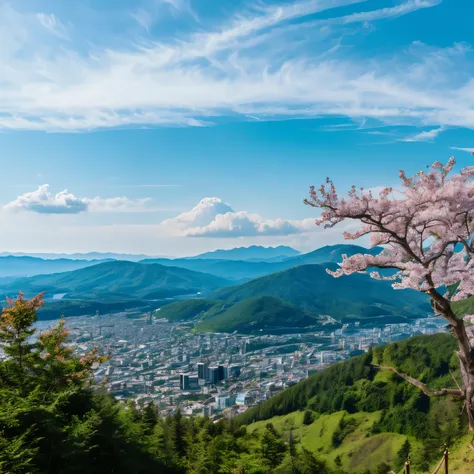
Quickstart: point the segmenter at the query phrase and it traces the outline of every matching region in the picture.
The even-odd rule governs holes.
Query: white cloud
[[[470,80],[469,48],[458,45],[448,48],[433,48],[417,42],[409,51],[400,50],[391,57],[374,57],[369,61],[346,53],[347,48],[341,47],[341,37],[350,38],[364,29],[366,23],[392,18],[438,5],[440,0],[403,0],[393,7],[338,16],[338,7],[362,4],[364,0],[305,0],[274,6],[255,7],[239,17],[222,21],[220,27],[200,25],[197,32],[172,38],[130,41],[126,48],[86,45],[87,52],[70,43],[58,45],[43,45],[33,25],[8,5],[0,5],[0,28],[7,39],[0,47],[0,59],[4,65],[0,95],[0,128],[60,131],[150,125],[207,126],[212,122],[213,117],[227,115],[257,116],[262,119],[343,115],[353,118],[376,118],[386,122],[430,126],[464,126],[474,128],[474,81]],[[60,18],[42,15],[39,26],[58,30]],[[136,19],[146,27],[151,20],[144,10]],[[332,17],[313,21],[312,15],[327,11]],[[188,2],[165,0],[178,9]],[[304,42],[295,38],[295,33],[303,36]]]
[[[67,29],[63,24],[54,14],[38,13],[37,16],[38,20],[44,28],[45,28],[52,34],[60,38],[64,39],[68,39]]]
[[[102,198],[98,197],[92,198],[79,198],[65,190],[53,195],[49,190],[49,184],[40,185],[37,190],[25,193],[19,196],[13,201],[3,206],[3,210],[16,212],[21,211],[28,211],[41,214],[77,214],[83,212],[145,212],[153,209],[146,208],[150,198],[132,200],[126,197]]]
[[[399,139],[399,141],[410,142],[430,142],[434,140],[439,134],[445,130],[442,126],[438,128],[432,129],[428,131],[423,131],[413,136],[401,139]]]
[[[162,225],[171,229],[183,230],[195,227],[204,227],[212,223],[216,216],[234,212],[230,205],[226,203],[219,198],[215,197],[205,197],[190,211],[184,212],[173,218],[168,219],[162,222]]]
[[[203,199],[191,211],[185,212],[175,217],[162,222],[162,226],[168,231],[177,235],[188,237],[212,237],[219,238],[242,237],[271,236],[282,236],[301,233],[316,230],[314,219],[294,220],[277,219],[273,220],[264,219],[258,214],[245,211],[234,211],[227,203],[216,197]]]
[[[473,154],[474,154],[474,148],[470,148],[456,147],[450,147],[451,149],[456,150],[467,152]]]
[[[88,210],[88,204],[82,199],[77,198],[66,190],[60,192],[55,195],[50,194],[48,183],[40,186],[37,190],[20,195],[13,201],[4,206],[4,210],[19,211],[30,211],[38,213],[51,214],[76,214]]]

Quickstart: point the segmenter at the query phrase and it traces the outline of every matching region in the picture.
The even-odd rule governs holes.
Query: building
[[[235,400],[236,405],[245,406],[249,406],[252,404],[253,400],[252,396],[251,398],[247,393],[239,393],[236,398],[236,402]]]
[[[220,380],[219,375],[219,367],[217,366],[213,366],[208,368],[208,376],[207,381],[208,379],[209,383],[214,385],[218,384]]]
[[[200,386],[199,385],[199,380],[197,376],[193,376],[188,374],[180,374],[180,389],[183,390],[199,390]]]
[[[219,365],[218,367],[218,371],[219,381],[220,381],[224,380],[228,378],[228,369],[227,367],[223,365]]]
[[[239,365],[231,365],[229,369],[229,373],[230,377],[237,378],[240,376],[241,372],[241,366]]]
[[[228,396],[217,396],[216,398],[215,396],[216,409],[219,410],[223,410],[232,406],[233,402],[233,401],[232,397]]]
[[[208,364],[206,363],[201,362],[197,364],[198,378],[203,380],[207,379]]]

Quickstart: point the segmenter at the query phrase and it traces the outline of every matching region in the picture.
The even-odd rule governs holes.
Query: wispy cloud
[[[52,34],[60,38],[68,39],[68,35],[67,30],[65,26],[54,14],[38,13],[37,16],[38,20],[42,26],[48,30]]]
[[[474,148],[455,147],[454,147],[452,145],[451,149],[466,152],[473,154],[474,154]]]
[[[0,25],[8,41],[0,47],[0,58],[6,66],[0,91],[0,129],[63,131],[86,131],[100,128],[168,125],[179,126],[208,126],[219,116],[257,117],[261,120],[336,115],[362,121],[371,117],[385,123],[440,127],[459,126],[474,127],[474,87],[465,58],[472,53],[466,47],[434,48],[419,43],[390,56],[373,57],[369,62],[340,46],[346,32],[349,39],[364,31],[367,23],[396,18],[420,10],[437,7],[441,0],[401,0],[394,7],[361,11],[364,0],[305,0],[273,6],[259,4],[235,17],[221,18],[220,25],[196,25],[195,29],[145,40],[139,37],[127,47],[82,45],[82,49],[72,42],[43,45],[39,34],[29,22],[25,33],[26,18],[8,5],[0,6]],[[39,14],[38,27],[58,32],[62,24],[58,16]],[[134,12],[135,18],[144,28],[149,28],[153,19],[148,11],[141,7]],[[435,139],[441,127],[407,138],[418,141]],[[173,10],[185,8],[188,3],[183,0],[165,0]],[[359,12],[341,15],[339,8],[350,5],[358,8]],[[316,12],[322,19],[313,20]]]
[[[441,127],[437,128],[435,128],[427,131],[423,131],[419,133],[412,136],[400,139],[397,141],[412,142],[430,142],[434,141],[439,134],[445,130],[445,128]]]

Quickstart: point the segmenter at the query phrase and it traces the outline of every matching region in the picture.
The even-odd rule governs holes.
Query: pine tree
[[[29,341],[35,330],[32,325],[36,320],[36,312],[43,304],[42,293],[30,300],[24,299],[21,292],[15,300],[7,299],[7,307],[3,309],[0,318],[0,347],[9,359],[2,365],[0,375],[2,381],[12,388],[18,389],[22,395],[28,393],[29,383],[32,375],[31,371],[39,362],[37,349],[37,344]]]
[[[397,465],[402,467],[407,460],[411,450],[411,445],[408,439],[406,439],[401,448],[398,452],[397,455]]]
[[[282,461],[285,455],[286,448],[285,444],[274,428],[273,424],[268,423],[264,432],[261,439],[261,453],[265,464],[271,469],[276,468]]]

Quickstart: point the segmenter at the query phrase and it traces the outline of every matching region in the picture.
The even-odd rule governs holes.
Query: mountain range
[[[207,300],[195,299],[171,303],[162,307],[157,313],[158,317],[164,317],[170,320],[183,320],[198,319],[196,330],[203,332],[228,332],[237,331],[245,333],[261,332],[276,333],[289,329],[303,331],[318,327],[334,318],[339,324],[355,321],[374,326],[390,323],[406,322],[412,319],[426,316],[431,309],[426,296],[411,290],[395,291],[387,281],[372,280],[368,275],[356,274],[336,279],[327,273],[326,268],[336,269],[336,264],[323,264],[302,265],[287,270],[252,280],[243,284],[226,287],[214,291]],[[331,317],[325,319],[324,314]]]
[[[254,246],[247,247],[240,247],[227,250],[218,250],[204,253],[191,258],[203,259],[224,260],[231,260],[252,261],[256,262],[263,261],[279,261],[301,254],[296,250],[287,246],[270,247]]]
[[[86,314],[94,303],[101,305],[114,305],[115,309],[163,304],[166,299],[172,299],[187,296],[195,296],[201,293],[208,293],[214,289],[228,285],[229,281],[216,276],[174,267],[166,267],[158,264],[144,265],[139,263],[122,261],[111,261],[69,272],[59,273],[16,279],[10,283],[0,285],[0,295],[12,297],[21,290],[29,297],[40,292],[45,292],[48,303],[46,307],[49,313],[54,315],[53,306],[57,306],[59,310],[76,310],[76,314]],[[44,310],[40,310],[39,314],[42,315]],[[85,312],[79,312],[81,307]]]
[[[265,275],[269,275],[278,272],[300,265],[330,262],[336,263],[342,261],[342,255],[353,255],[357,253],[364,253],[377,254],[383,249],[380,247],[369,249],[355,245],[336,245],[334,246],[325,246],[309,253],[299,255],[275,262],[267,261],[218,260],[220,259],[202,258],[196,257],[192,258],[170,259],[145,259],[140,263],[158,263],[162,265],[174,266],[207,273],[238,282],[241,282]]]
[[[108,260],[97,260],[93,259],[89,260],[71,259],[60,258],[52,260],[27,256],[4,256],[0,258],[0,277],[11,277],[15,278],[32,276],[36,275],[57,273],[71,271],[103,263]]]
[[[43,260],[30,257],[0,257],[0,297],[13,296],[21,290],[28,296],[46,291],[47,306],[40,311],[40,316],[56,317],[63,313],[67,315],[93,314],[97,311],[117,311],[133,308],[145,310],[163,308],[159,316],[174,320],[200,319],[195,330],[206,331],[274,332],[313,329],[328,321],[324,314],[339,322],[358,321],[373,324],[404,321],[429,314],[430,308],[424,295],[409,290],[394,292],[389,282],[372,280],[366,275],[357,274],[337,279],[327,274],[326,268],[335,269],[344,254],[351,255],[361,252],[378,253],[380,248],[368,250],[354,245],[325,246],[309,253],[286,258],[278,262],[269,262],[206,258],[166,259],[148,259],[138,262],[121,261]],[[3,272],[16,272],[20,276],[27,268],[48,273],[25,278],[6,279]],[[262,250],[256,247],[250,249],[236,249],[229,257],[246,252],[248,256]],[[274,248],[269,253],[285,251],[292,253],[290,248]],[[61,271],[76,265],[84,265],[84,268]]]

